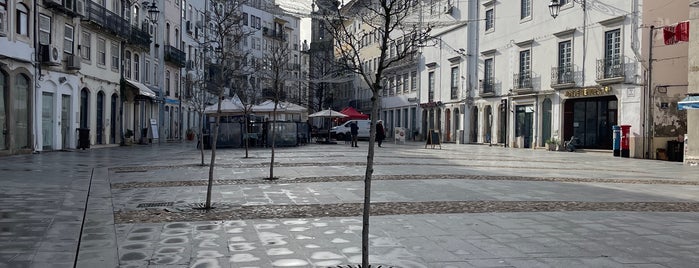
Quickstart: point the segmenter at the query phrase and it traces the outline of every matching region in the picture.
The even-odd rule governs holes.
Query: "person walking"
[[[382,122],[380,119],[377,123],[376,130],[376,138],[378,145],[378,147],[381,147],[382,143],[385,138],[385,130],[382,124]]]
[[[351,136],[351,146],[354,147],[358,147],[357,141],[358,139],[358,132],[359,128],[356,121],[352,121],[350,124],[350,126],[351,132],[350,130]]]

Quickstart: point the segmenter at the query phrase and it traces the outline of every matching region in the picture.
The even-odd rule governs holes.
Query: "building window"
[[[531,50],[523,50],[525,51],[520,51],[519,60],[520,64],[519,69],[518,85],[517,83],[518,88],[531,88]]]
[[[242,19],[243,25],[247,25],[245,26],[249,25],[248,20],[248,13],[244,12],[243,15]]]
[[[138,54],[134,53],[133,56],[133,77],[135,81],[140,81],[140,58]]]
[[[113,12],[117,14],[121,14],[120,5],[120,1],[112,0],[112,12]]]
[[[124,57],[124,68],[123,72],[125,77],[130,79],[131,77],[131,53],[130,51],[126,51]]]
[[[413,91],[413,92],[417,90],[417,71],[412,71],[411,76],[411,91]]]
[[[64,28],[64,44],[63,49],[65,53],[69,54],[73,54],[74,34],[74,30],[73,26],[69,25],[66,24]]]
[[[119,46],[116,42],[112,42],[111,45],[110,51],[111,57],[111,66],[112,70],[117,71],[119,70],[119,57],[120,59],[119,50]]]
[[[133,21],[134,25],[138,25],[140,23],[139,14],[140,13],[138,5],[134,5],[133,9],[133,13],[132,18],[133,16]]]
[[[451,99],[457,99],[458,97],[458,92],[459,86],[458,88],[459,82],[459,68],[457,67],[452,67],[451,70]]]
[[[560,84],[573,82],[572,76],[573,72],[572,67],[572,44],[570,40],[559,42],[558,49],[558,71],[557,69],[558,76],[556,82]]]
[[[150,75],[149,71],[150,67],[150,60],[146,59],[144,65],[144,82],[146,83],[150,83]]]
[[[165,95],[168,96],[170,95],[170,72],[169,70],[165,72],[165,87],[166,91]]]
[[[434,101],[435,81],[435,76],[434,71],[432,71],[428,73],[428,102],[432,102]]]
[[[489,58],[484,60],[484,78],[482,87],[483,93],[493,93],[493,78],[494,74],[493,69],[493,58]]]
[[[80,47],[80,53],[82,58],[86,60],[90,60],[91,58],[91,35],[89,32],[83,31],[82,36],[82,43]]]
[[[522,19],[529,18],[531,15],[531,0],[520,0],[521,2],[520,19]]]
[[[158,67],[159,67],[158,64],[154,64],[153,80],[153,84],[156,86],[160,85],[159,84]]]
[[[43,14],[39,14],[39,43],[43,45],[49,45],[51,42],[51,17],[47,16]]]
[[[175,74],[174,77],[174,85],[173,90],[174,88],[174,93],[178,98],[180,93],[179,88],[179,75]]]
[[[409,92],[409,76],[407,73],[403,75],[403,92],[405,93]]]
[[[613,77],[621,74],[624,71],[621,67],[622,58],[621,53],[621,42],[620,29],[617,29],[605,32],[605,51],[604,68],[604,72],[605,78]]]
[[[97,61],[98,65],[105,66],[106,64],[106,40],[102,38],[97,38]]]
[[[28,36],[29,25],[28,8],[23,4],[17,4],[16,17],[16,33],[20,35]]]
[[[489,30],[493,29],[494,23],[494,10],[495,9],[491,8],[485,11],[485,31],[489,31]]]

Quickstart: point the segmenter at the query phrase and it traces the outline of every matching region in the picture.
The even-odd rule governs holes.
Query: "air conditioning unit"
[[[7,36],[7,24],[8,26],[7,19],[7,14],[5,10],[0,10],[0,37],[4,37]]]
[[[451,14],[453,10],[453,6],[449,5],[450,6],[445,6],[444,11],[445,14]]]
[[[192,70],[194,67],[194,61],[190,60],[189,59],[186,63],[186,69],[188,70]]]
[[[74,10],[74,1],[76,0],[63,0],[63,5],[65,8],[66,9],[71,11]]]
[[[81,61],[80,56],[75,55],[71,55],[69,56],[68,56],[66,68],[68,70],[80,70],[81,68]]]
[[[57,66],[61,64],[62,58],[62,53],[56,46],[48,45],[40,45],[40,50],[42,63],[53,66]]]
[[[86,14],[86,4],[85,0],[75,0],[75,12],[79,15],[84,17]],[[71,0],[67,0],[65,1],[69,1]]]
[[[187,32],[191,34],[192,32],[192,26],[190,21],[188,21],[190,20],[186,21],[185,25],[187,26],[185,27]]]
[[[63,1],[61,0],[44,0],[44,4],[48,6],[63,6]]]

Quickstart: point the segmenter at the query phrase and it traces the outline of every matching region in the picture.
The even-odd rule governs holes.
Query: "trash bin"
[[[683,142],[675,141],[668,141],[667,144],[667,152],[668,160],[671,161],[682,162],[684,157],[683,152],[684,154]]]
[[[83,149],[90,148],[90,133],[89,135],[90,129],[88,128],[77,128],[78,136],[78,144],[77,148],[79,149]]]

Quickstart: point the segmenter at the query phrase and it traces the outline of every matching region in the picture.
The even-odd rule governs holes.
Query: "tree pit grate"
[[[152,202],[148,203],[141,203],[137,205],[137,208],[143,208],[160,207],[166,207],[171,206],[175,203],[171,202]]]

